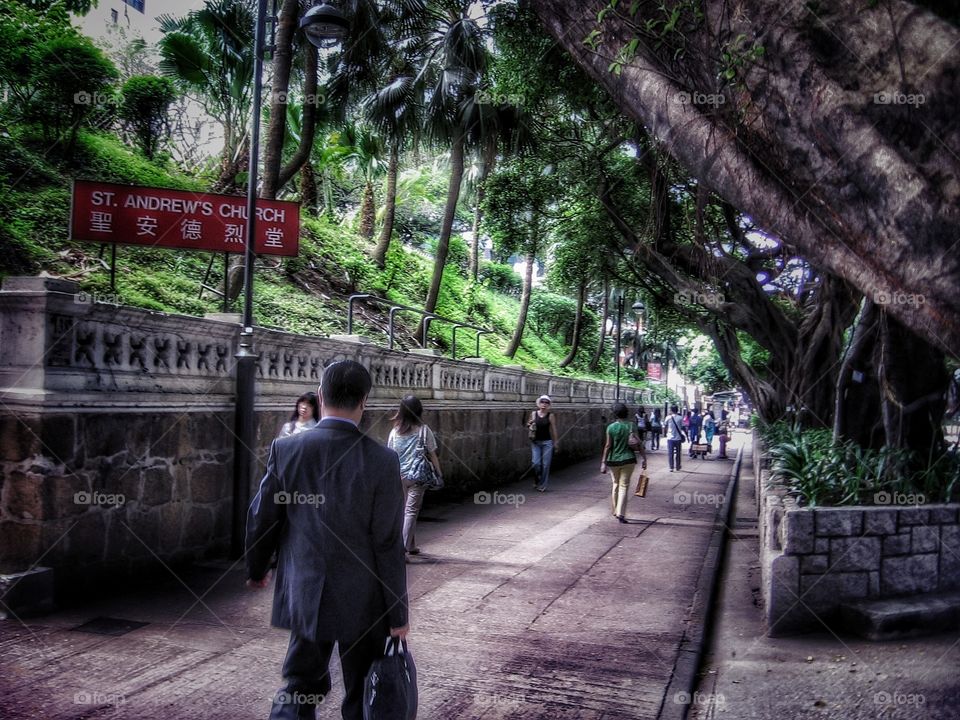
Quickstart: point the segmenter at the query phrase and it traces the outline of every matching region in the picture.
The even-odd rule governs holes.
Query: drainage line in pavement
[[[657,720],[685,720],[690,707],[690,701],[697,684],[697,673],[708,641],[711,616],[710,610],[716,599],[720,570],[743,458],[743,448],[740,447],[728,481],[723,505],[716,510],[714,527],[699,576],[689,619],[680,643],[671,679],[662,698]]]

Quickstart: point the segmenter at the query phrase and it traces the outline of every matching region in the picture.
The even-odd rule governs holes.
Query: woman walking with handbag
[[[637,462],[636,452],[642,456],[642,468],[646,469],[647,465],[643,442],[636,442],[636,450],[631,449],[630,438],[634,425],[627,420],[628,410],[625,404],[617,402],[613,407],[613,413],[617,419],[607,427],[600,469],[601,473],[606,473],[609,466],[612,473],[612,509],[619,522],[626,523],[625,512],[629,491],[629,486],[633,470]]]
[[[532,461],[535,473],[534,489],[545,493],[548,484],[553,452],[559,449],[559,444],[554,416],[550,410],[551,406],[551,400],[549,396],[543,395],[538,398],[538,407],[531,414],[528,426],[531,441]]]
[[[420,550],[415,541],[415,527],[417,518],[423,503],[424,494],[430,485],[437,487],[442,486],[442,472],[436,452],[437,444],[434,434],[422,420],[423,407],[421,401],[413,395],[407,395],[402,400],[397,411],[391,419],[394,424],[387,441],[387,447],[396,451],[399,457],[401,478],[406,497],[402,535],[406,552],[410,555],[419,554]],[[431,476],[430,470],[435,471],[435,476]]]

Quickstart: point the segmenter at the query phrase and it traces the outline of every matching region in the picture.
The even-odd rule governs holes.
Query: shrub
[[[575,321],[577,306],[577,302],[566,296],[545,292],[534,292],[530,304],[530,324],[538,335],[550,334],[565,339],[572,331]]]
[[[98,114],[109,114],[117,102],[111,86],[118,76],[118,72],[109,59],[87,39],[79,36],[64,36],[49,40],[40,50],[37,66],[34,71],[39,89],[37,107],[45,121],[44,128],[51,128],[61,140],[67,140],[67,157],[71,154],[76,142],[78,130]]]
[[[486,262],[481,262],[478,273],[480,281],[492,290],[507,295],[518,296],[522,293],[523,279],[511,266],[505,264]]]
[[[806,506],[828,505],[872,504],[878,501],[878,494],[888,492],[921,495],[928,501],[951,501],[960,475],[960,464],[955,456],[945,453],[928,467],[923,468],[915,452],[900,448],[865,449],[850,440],[835,441],[830,430],[820,429],[799,430],[782,421],[771,425],[759,425],[757,429],[771,458],[771,481],[781,483]]]
[[[126,81],[121,90],[120,116],[136,139],[137,145],[146,157],[152,160],[161,142],[169,132],[169,125],[167,117],[170,105],[176,99],[176,91],[173,83],[169,78],[152,76],[133,76]]]

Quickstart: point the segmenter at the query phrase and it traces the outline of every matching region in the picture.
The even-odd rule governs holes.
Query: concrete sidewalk
[[[745,456],[718,596],[715,602],[709,651],[701,670],[699,687],[681,698],[691,702],[689,717],[695,720],[726,718],[733,720],[787,720],[816,718],[844,720],[943,720],[960,718],[960,627],[947,634],[889,642],[870,642],[824,630],[820,633],[784,638],[765,637],[760,606],[760,559],[753,469]]]
[[[524,482],[454,504],[428,508],[422,513],[417,540],[424,552],[408,565],[412,613],[411,647],[420,672],[420,718],[542,718],[615,719],[658,717],[665,701],[674,715],[677,700],[667,691],[681,655],[703,618],[692,617],[732,461],[684,459],[683,473],[667,473],[665,448],[650,455],[651,483],[647,499],[631,498],[624,525],[611,516],[608,475],[599,475],[599,458],[556,472],[547,493],[536,493]],[[27,621],[0,621],[0,718],[127,718],[150,719],[266,718],[277,687],[288,634],[268,626],[272,592],[244,590],[242,568],[223,562],[157,577],[156,587]],[[339,718],[339,677],[317,717]],[[112,635],[90,633],[77,628],[97,618],[113,618],[128,622],[92,628]]]

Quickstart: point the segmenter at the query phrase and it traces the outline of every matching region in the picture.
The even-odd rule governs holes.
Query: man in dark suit
[[[368,371],[356,361],[339,361],[325,368],[320,387],[321,423],[309,431],[273,441],[265,474],[247,515],[246,558],[249,587],[267,587],[272,553],[279,553],[271,624],[292,631],[283,670],[285,686],[275,697],[270,718],[274,720],[315,718],[315,709],[330,690],[329,661],[337,642],[345,687],[342,715],[345,720],[362,720],[363,681],[372,662],[383,653],[386,635],[405,637],[408,629],[405,558],[401,532],[404,502],[397,454],[362,434],[358,428],[372,383]]]

